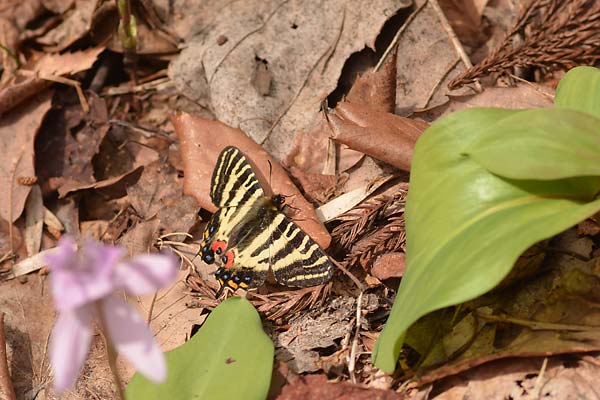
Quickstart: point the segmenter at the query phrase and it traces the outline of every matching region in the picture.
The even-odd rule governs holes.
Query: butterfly
[[[234,291],[240,288],[247,290],[256,288],[264,284],[270,268],[277,282],[286,286],[305,287],[317,285],[327,282],[333,274],[333,265],[322,249],[288,217],[282,212],[285,200],[283,195],[266,196],[251,166],[242,152],[237,147],[229,146],[220,153],[212,176],[210,192],[211,200],[218,208],[211,218],[204,231],[200,250],[202,260],[209,265],[216,262],[219,267],[215,273],[220,286],[217,298],[226,287]]]

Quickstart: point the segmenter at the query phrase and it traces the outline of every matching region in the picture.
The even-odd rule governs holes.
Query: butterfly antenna
[[[272,185],[272,164],[270,160],[267,160],[269,165],[269,187],[273,186]]]

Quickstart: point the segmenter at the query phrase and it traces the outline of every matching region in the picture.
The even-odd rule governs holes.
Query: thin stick
[[[108,335],[107,325],[99,302],[97,302],[96,306],[98,318],[97,322],[98,322],[100,329],[105,345],[106,352],[109,366],[113,379],[115,385],[117,389],[117,400],[125,400],[122,381],[118,372],[116,362],[117,358],[117,354],[115,350],[109,340]]]
[[[542,381],[547,367],[548,359],[549,358],[545,357],[541,368],[535,383],[534,388],[532,394],[533,394],[532,398],[537,399],[535,398],[540,398],[540,394],[542,387]]]
[[[6,341],[4,331],[4,313],[0,313],[0,391],[3,396],[3,400],[16,400],[16,395],[12,384],[11,377],[9,372],[8,365],[6,345]]]
[[[331,259],[330,260],[330,261],[350,278],[355,284],[361,292],[365,290],[365,286],[351,273],[340,263],[335,260]]]
[[[467,70],[473,67],[473,66],[461,43],[444,14],[437,0],[428,0],[431,5],[436,13],[441,24],[448,36],[455,50],[464,64]],[[478,80],[474,81],[477,91],[482,92],[482,87]]]
[[[355,367],[356,363],[358,343],[360,333],[361,313],[362,309],[362,305],[363,291],[361,291],[357,299],[356,318],[356,325],[355,334],[353,339],[348,367],[349,372],[352,383],[356,383],[356,378],[354,372]]]

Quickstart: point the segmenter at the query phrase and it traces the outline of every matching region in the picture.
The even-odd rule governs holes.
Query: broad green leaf
[[[600,119],[600,69],[584,66],[574,68],[567,72],[560,82],[557,89],[555,97],[555,106],[569,108],[582,112],[588,113]]]
[[[273,363],[274,349],[272,342],[263,330],[259,316],[253,306],[245,298],[231,297],[215,308],[199,331],[185,344],[167,353],[168,378],[166,383],[158,385],[151,382],[139,374],[134,376],[127,388],[126,398],[130,400],[147,400],[228,399],[265,399],[269,389]]]
[[[565,108],[553,108],[549,109],[535,109],[520,112],[503,119],[483,130],[466,150],[466,154],[492,173],[514,179],[550,180],[586,176],[596,176],[583,186],[584,194],[594,196],[600,188],[600,181],[597,177],[600,173],[600,119],[588,114]]]
[[[568,195],[573,187],[573,180],[567,179],[555,181],[509,181],[489,172],[464,154],[482,131],[506,118],[514,118],[520,111],[496,109],[469,109],[445,117],[426,130],[417,143],[412,162],[410,189],[406,206],[407,248],[407,267],[388,321],[377,342],[373,355],[376,366],[389,373],[393,372],[402,346],[404,333],[416,320],[432,311],[470,300],[490,290],[505,277],[520,254],[533,244],[560,232],[600,210],[600,199],[590,202],[560,197],[560,193]]]

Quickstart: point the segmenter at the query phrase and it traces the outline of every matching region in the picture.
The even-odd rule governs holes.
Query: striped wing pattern
[[[278,205],[272,198],[265,195],[249,164],[240,150],[234,147],[227,147],[221,152],[213,174],[211,189],[211,199],[220,208],[213,216],[206,228],[201,250],[203,260],[209,264],[216,262],[220,266],[215,274],[221,286],[221,291],[225,286],[235,291],[239,288],[252,289],[263,285],[270,266],[277,281],[287,286],[304,287],[316,285],[329,281],[333,272],[333,266],[323,251],[317,244],[280,210]]]

